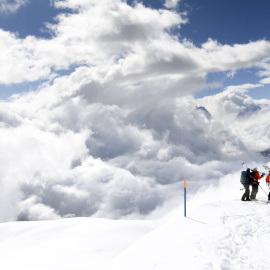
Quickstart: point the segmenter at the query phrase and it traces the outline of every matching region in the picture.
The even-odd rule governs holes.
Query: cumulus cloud
[[[2,118],[0,148],[6,155],[1,157],[1,185],[11,197],[3,199],[8,207],[1,215],[2,220],[24,220],[51,219],[74,216],[91,216],[117,218],[130,217],[138,218],[143,217],[166,203],[173,194],[178,196],[175,188],[181,179],[187,178],[191,181],[193,193],[203,185],[214,182],[233,170],[239,170],[238,160],[243,160],[248,150],[241,139],[222,121],[226,118],[218,117],[207,102],[199,101],[190,96],[171,101],[167,104],[157,104],[148,108],[111,105],[93,101],[80,91],[81,72],[70,77],[56,79],[52,86],[46,86],[37,92],[32,92],[18,97],[14,96],[9,102],[1,102]],[[220,101],[221,105],[227,97],[236,107],[242,104],[251,104],[256,102],[236,88],[229,88]],[[198,105],[204,105],[206,110],[198,109]],[[212,114],[212,118],[206,113],[207,109]],[[67,85],[69,85],[69,91],[65,91]]]
[[[56,219],[60,217],[55,213],[55,210],[45,205],[40,203],[40,199],[36,196],[33,196],[19,203],[19,212],[18,219],[19,221],[40,220]]]
[[[223,120],[227,119],[227,121],[232,121],[249,111],[249,110],[255,112],[257,107],[256,101],[251,98],[251,97],[246,94],[249,89],[254,89],[263,86],[260,84],[244,84],[246,85],[231,86],[227,87],[223,92],[218,94],[214,96],[210,96],[206,97],[201,100],[203,106],[207,107],[212,115],[218,118],[222,118]]]
[[[57,17],[58,23],[53,25],[47,24],[48,29],[52,32],[53,38],[49,40],[38,39],[34,37],[30,36],[24,39],[18,39],[14,34],[1,30],[1,59],[10,61],[2,61],[10,64],[2,65],[0,71],[2,75],[0,83],[6,84],[43,79],[56,70],[67,69],[73,65],[104,65],[105,67],[128,54],[132,54],[133,47],[137,42],[140,47],[154,40],[165,38],[170,39],[165,30],[175,25],[186,22],[176,13],[166,10],[157,11],[147,8],[140,4],[132,8],[122,1],[92,1],[81,1],[77,3],[61,1],[57,1],[56,7],[64,6],[75,9],[82,7],[77,13],[73,13],[68,15],[62,14]],[[21,63],[14,71],[14,63]]]
[[[267,53],[269,52],[270,44],[269,42],[264,40],[253,42],[246,44],[236,44],[232,46],[228,45],[223,45],[214,40],[209,39],[206,43],[202,44],[202,49],[205,54],[208,58],[208,65],[205,60],[205,65],[208,69],[208,71],[216,71],[233,70],[241,68],[247,68],[253,66],[261,60],[267,57]],[[259,48],[260,52],[256,52]]]
[[[230,126],[239,139],[240,138],[248,148],[254,151],[262,151],[269,148],[267,141],[269,140],[269,133],[265,128],[269,126],[267,116],[270,104],[268,100],[254,100],[247,94],[248,90],[255,89],[263,86],[260,84],[255,85],[251,84],[244,84],[246,85],[233,86],[227,87],[223,92],[213,96],[209,96],[199,100],[199,103],[206,107],[213,116],[222,120],[225,125]]]
[[[17,12],[17,10],[23,6],[24,6],[29,3],[29,0],[0,0],[0,12],[8,14]]]

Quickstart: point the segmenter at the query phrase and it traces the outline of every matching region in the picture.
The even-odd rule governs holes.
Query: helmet
[[[257,167],[256,166],[253,170],[253,171],[257,171]]]

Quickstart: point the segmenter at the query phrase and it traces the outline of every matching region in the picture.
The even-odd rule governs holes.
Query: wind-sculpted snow
[[[240,189],[240,183],[236,180],[237,174],[225,176],[217,186],[210,186],[202,189],[192,197],[190,193],[190,182],[187,183],[188,197],[187,206],[187,217],[183,217],[183,202],[178,198],[177,206],[166,212],[159,218],[153,213],[150,220],[115,220],[95,218],[69,218],[51,221],[25,222],[12,222],[0,224],[0,238],[1,268],[8,270],[22,268],[30,270],[35,269],[50,269],[67,270],[75,268],[105,270],[144,269],[175,270],[180,268],[189,269],[211,270],[220,269],[245,269],[249,270],[258,269],[265,270],[269,269],[268,245],[270,238],[270,214],[266,196],[261,189],[258,194],[259,202],[243,202],[239,200]]]
[[[228,201],[224,202],[218,202],[204,205],[191,214],[186,219],[180,218],[153,231],[138,241],[115,259],[106,269],[118,269],[120,270],[128,268],[133,270],[138,269],[170,269],[174,270],[181,268],[210,270],[211,269],[268,269],[270,261],[267,255],[267,244],[270,238],[269,223],[269,206],[265,203],[250,203],[250,205],[244,204],[240,201]]]

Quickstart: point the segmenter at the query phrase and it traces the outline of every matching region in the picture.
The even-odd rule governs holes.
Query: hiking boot
[[[246,201],[252,201],[250,199],[246,199]]]
[[[243,199],[241,199],[241,201],[246,201]]]
[[[252,201],[259,201],[256,199],[252,199]]]

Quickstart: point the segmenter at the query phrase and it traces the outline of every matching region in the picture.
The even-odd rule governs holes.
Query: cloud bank
[[[151,213],[164,209],[182,195],[182,179],[187,178],[190,182],[190,189],[193,194],[204,186],[217,185],[219,179],[233,172],[238,172],[243,161],[253,164],[254,160],[263,163],[266,159],[258,153],[269,148],[270,134],[267,116],[270,104],[268,100],[253,100],[246,92],[261,85],[230,86],[222,93],[201,99],[194,99],[193,94],[207,87],[206,76],[211,72],[230,71],[261,65],[261,71],[267,70],[267,57],[270,51],[270,42],[263,40],[246,44],[224,45],[210,39],[199,48],[186,40],[181,40],[173,34],[172,28],[186,23],[186,19],[172,10],[154,10],[137,3],[133,8],[122,1],[114,0],[54,1],[54,7],[72,9],[74,13],[60,14],[55,25],[47,25],[52,34],[51,39],[41,39],[31,36],[20,40],[15,34],[0,30],[0,52],[2,60],[0,67],[0,84],[7,84],[45,80],[36,91],[13,96],[8,100],[0,102],[0,149],[3,154],[0,158],[0,185],[5,194],[0,200],[5,209],[0,214],[0,220],[36,220],[75,216],[88,216],[118,218],[145,218]],[[69,70],[71,74],[64,76],[60,75],[62,70]]]

